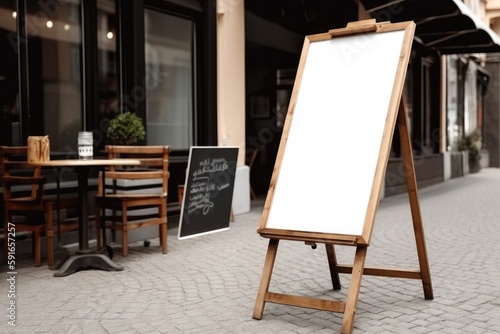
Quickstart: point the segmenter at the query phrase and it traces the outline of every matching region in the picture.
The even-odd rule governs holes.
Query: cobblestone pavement
[[[126,268],[120,272],[86,270],[64,277],[56,278],[46,266],[34,268],[31,259],[18,261],[16,280],[16,327],[8,325],[8,283],[5,265],[0,273],[3,277],[0,282],[0,307],[3,313],[0,332],[5,333],[218,333],[339,333],[343,314],[267,303],[262,320],[253,320],[252,316],[268,242],[256,233],[262,210],[262,201],[252,203],[252,212],[236,216],[229,230],[181,241],[177,240],[177,227],[169,229],[169,254],[162,255],[154,238],[149,248],[142,247],[142,242],[133,244],[127,259],[117,254],[114,259]],[[478,173],[422,189],[419,193],[435,300],[424,300],[421,281],[416,280],[363,276],[353,333],[500,333],[500,169],[484,169]],[[341,275],[343,289],[339,292],[332,291],[324,247],[320,245],[315,250],[301,242],[281,241],[269,291],[333,299],[345,299],[351,275]],[[378,212],[372,242],[368,250],[367,265],[414,268],[418,266],[409,206],[406,194],[382,199]],[[336,246],[339,263],[353,263],[353,247]]]

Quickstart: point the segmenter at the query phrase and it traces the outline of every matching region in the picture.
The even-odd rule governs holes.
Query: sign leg
[[[256,301],[253,314],[253,318],[259,320],[262,318],[265,305],[265,297],[268,292],[274,264],[277,252],[279,241],[279,239],[270,239],[267,253],[264,265],[263,271]]]
[[[407,125],[405,108],[403,102],[401,100],[398,115],[398,125],[401,141],[401,152],[405,168],[406,179],[411,210],[419,262],[422,280],[425,299],[432,300],[433,298],[433,292],[428,259],[425,240],[418,195],[417,190],[417,185],[410,139]]]
[[[346,334],[350,334],[352,331],[356,309],[361,283],[365,262],[367,251],[367,246],[357,246],[352,271],[352,275],[345,309],[341,331],[341,333]]]
[[[340,290],[341,288],[339,273],[338,274],[337,266],[336,253],[335,255],[334,245],[330,243],[326,243],[325,245],[326,249],[329,266],[333,287],[334,290]]]

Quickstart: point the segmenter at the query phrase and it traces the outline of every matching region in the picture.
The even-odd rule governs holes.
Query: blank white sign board
[[[261,236],[270,238],[253,316],[254,319],[261,319],[266,302],[344,313],[341,333],[351,333],[363,275],[421,279],[426,299],[433,299],[432,287],[418,199],[411,144],[404,107],[400,102],[415,28],[414,22],[391,23],[387,22],[376,23],[373,19],[350,23],[344,28],[306,37],[273,174],[259,229]],[[396,121],[401,139],[401,154],[404,160],[406,178],[420,268],[416,270],[364,267],[379,201]],[[300,241],[310,244],[325,243],[334,291],[341,288],[339,273],[352,275],[346,302],[292,295],[279,292],[269,292],[270,282],[280,239]],[[353,265],[338,265],[334,249],[335,244],[356,246]]]
[[[390,123],[391,129],[387,129],[388,109],[398,107],[393,104],[395,91],[399,101],[404,75],[398,74],[406,71],[407,61],[401,61],[402,54],[408,51],[405,47],[405,29],[385,32],[349,35],[308,42],[306,37],[301,62],[303,66],[301,76],[297,76],[280,150],[268,197],[261,227],[272,229],[358,236],[362,235],[372,192],[372,188],[385,132],[394,130],[395,117]]]

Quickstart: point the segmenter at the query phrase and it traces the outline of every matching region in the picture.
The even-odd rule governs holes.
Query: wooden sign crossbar
[[[253,319],[262,319],[266,302],[344,313],[341,333],[351,333],[354,325],[354,317],[363,275],[418,279],[422,281],[425,299],[433,299],[433,293],[418,196],[413,157],[405,109],[402,99],[402,90],[415,26],[413,22],[393,24],[387,23],[375,23],[375,19],[349,24],[346,28],[329,31],[329,37],[324,34],[314,35],[306,38],[282,138],[274,172],[258,232],[263,237],[270,238],[253,315]],[[298,135],[292,131],[292,122],[295,117],[300,118],[300,124],[307,123],[305,109],[310,112],[311,108],[305,108],[300,94],[305,94],[309,102],[314,94],[301,92],[305,84],[311,84],[310,75],[311,67],[307,67],[306,61],[311,43],[332,38],[363,34],[373,35],[379,32],[404,30],[403,46],[397,57],[397,71],[390,63],[385,71],[390,78],[392,74],[394,81],[386,84],[393,84],[386,93],[390,98],[381,102],[379,106],[382,111],[385,107],[384,115],[379,116],[384,122],[383,131],[373,133],[382,138],[378,157],[362,159],[359,163],[375,168],[372,183],[366,186],[360,185],[357,189],[370,195],[366,197],[367,203],[361,203],[361,207],[351,206],[366,210],[363,224],[355,230],[348,226],[334,226],[318,224],[311,224],[304,227],[295,222],[287,224],[277,220],[285,218],[293,220],[297,216],[301,217],[301,212],[292,203],[294,194],[289,192],[286,183],[290,181],[286,173],[282,178],[283,170],[294,169],[290,162],[296,163],[298,159],[291,159],[289,151],[294,152],[293,145],[301,145],[293,137]],[[401,152],[405,168],[405,173],[419,264],[419,269],[402,269],[373,267],[365,269],[365,261],[384,178],[393,134],[397,125],[401,142]],[[299,241],[312,245],[324,242],[334,291],[341,289],[339,274],[352,274],[346,302],[270,292],[269,287],[280,239],[286,240]],[[353,265],[337,264],[334,245],[347,245],[356,247]],[[314,210],[314,205],[305,205],[304,218],[309,214],[317,219],[330,222],[332,212],[325,211],[322,216],[314,216],[310,211]],[[326,186],[322,183],[318,188],[313,181],[308,187],[312,187],[313,199],[315,190],[319,192]],[[281,212],[291,208],[292,206],[294,217]],[[289,200],[292,204],[285,208],[280,206]],[[324,105],[329,100],[322,100],[322,107],[329,107]],[[371,39],[375,48],[377,39]],[[329,49],[323,49],[335,56]],[[303,132],[308,128],[299,127]],[[356,37],[348,42],[356,42]],[[320,91],[317,96],[324,95]],[[306,137],[301,133],[301,139]],[[321,58],[316,56],[315,61]],[[337,59],[341,62],[346,59]]]

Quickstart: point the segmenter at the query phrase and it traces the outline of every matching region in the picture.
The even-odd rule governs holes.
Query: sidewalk
[[[263,201],[252,203],[251,213],[236,216],[229,230],[182,241],[177,240],[177,228],[169,229],[167,256],[161,253],[157,239],[153,239],[149,248],[142,248],[142,242],[133,244],[127,259],[115,254],[114,260],[126,268],[120,272],[87,270],[57,279],[45,264],[38,268],[33,267],[31,259],[16,263],[16,327],[8,326],[8,287],[6,267],[2,267],[0,285],[0,308],[3,312],[0,333],[131,333],[273,333],[339,333],[342,321],[342,314],[267,303],[262,320],[253,320],[252,316],[268,242],[256,233],[260,220]],[[419,193],[435,299],[430,301],[424,299],[421,281],[415,280],[363,276],[353,333],[500,333],[500,169],[484,169],[480,172],[423,189]],[[302,242],[281,241],[270,287],[271,291],[329,299],[345,299],[351,275],[341,275],[343,289],[339,292],[332,292],[327,261],[323,245],[314,250]],[[408,199],[405,194],[383,199],[379,207],[372,242],[368,250],[367,265],[417,269],[418,265]],[[354,248],[339,245],[336,249],[339,263],[352,263]]]

